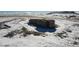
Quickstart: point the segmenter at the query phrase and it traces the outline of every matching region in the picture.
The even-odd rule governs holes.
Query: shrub
[[[78,45],[79,43],[75,41],[74,40],[73,45]]]
[[[22,32],[27,32],[28,30],[24,27],[20,30],[22,30]]]
[[[10,32],[6,35],[3,37],[7,37],[11,38],[15,35],[20,33],[20,31],[18,30],[14,30],[16,31],[12,31]]]
[[[13,32],[9,32],[8,34],[3,37],[7,37],[11,38],[16,34]]]
[[[68,37],[68,34],[67,33],[63,31],[64,32],[56,33],[55,37],[56,36],[57,36],[63,39],[64,38]]]

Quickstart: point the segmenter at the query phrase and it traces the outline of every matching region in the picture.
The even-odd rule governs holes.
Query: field
[[[72,47],[77,46],[78,48],[79,44],[79,22],[78,18],[79,20],[78,15],[76,18],[74,17],[69,18],[64,16],[52,16],[54,15],[50,16],[47,15],[43,16],[14,16],[16,17],[12,16],[6,16],[0,17],[0,47]],[[35,26],[32,26],[28,24],[30,18],[31,19],[33,18],[39,18],[37,19],[41,18],[55,20],[55,23],[59,26],[55,29],[57,30],[53,32],[51,32],[49,30],[45,32],[38,31]],[[48,29],[43,29],[46,30]]]

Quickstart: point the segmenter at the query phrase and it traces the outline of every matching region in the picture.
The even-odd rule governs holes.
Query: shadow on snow
[[[38,25],[33,25],[29,23],[28,24],[28,25],[33,26],[35,26],[37,31],[40,32],[55,32],[56,30],[56,28],[53,28],[45,27]]]

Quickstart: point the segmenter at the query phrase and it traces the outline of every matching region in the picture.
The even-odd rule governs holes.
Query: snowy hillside
[[[20,47],[20,46],[24,47],[22,46],[31,47],[60,47],[64,46],[62,47],[75,46],[79,46],[79,22],[76,22],[65,19],[61,18],[63,19],[54,19],[56,24],[59,26],[55,29],[57,30],[53,32],[47,31],[49,32],[39,32],[36,28],[35,26],[32,26],[28,24],[29,20],[29,17],[0,17],[0,21],[1,19],[0,24],[1,24],[0,27],[0,46],[4,47],[3,46],[7,47],[10,46],[16,47],[16,46]],[[28,33],[25,33],[26,32]]]

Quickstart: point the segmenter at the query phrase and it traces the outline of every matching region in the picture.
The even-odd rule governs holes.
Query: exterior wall
[[[50,20],[48,21],[49,25],[48,23],[49,27],[50,28],[55,28],[55,21],[54,20]]]

